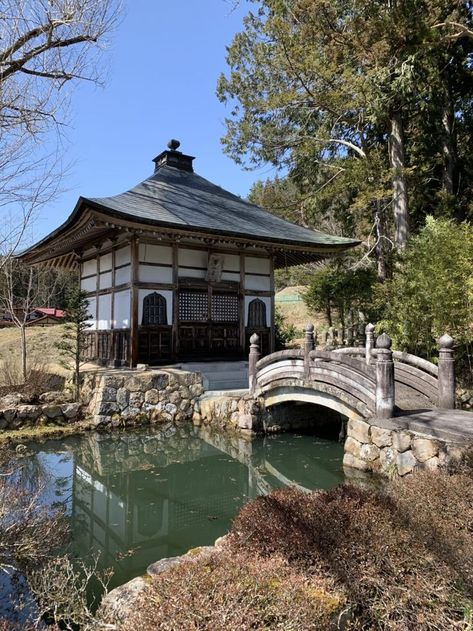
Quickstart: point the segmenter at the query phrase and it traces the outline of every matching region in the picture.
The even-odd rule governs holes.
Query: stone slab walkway
[[[403,429],[446,441],[464,444],[473,443],[473,413],[467,411],[435,409],[420,409],[416,410],[403,411],[402,414],[390,419],[370,419],[368,422],[387,429]]]

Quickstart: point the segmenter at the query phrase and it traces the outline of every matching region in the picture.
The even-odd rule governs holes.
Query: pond
[[[106,434],[94,433],[31,445],[32,471],[42,470],[47,475],[43,500],[49,503],[64,502],[71,522],[73,554],[88,559],[95,553],[100,553],[99,567],[113,567],[112,588],[144,573],[149,564],[162,558],[179,555],[196,546],[211,544],[228,531],[239,508],[247,501],[274,488],[294,484],[306,489],[319,489],[333,487],[343,481],[342,461],[343,447],[339,443],[301,434],[281,434],[248,440],[214,433],[199,428],[167,426]]]

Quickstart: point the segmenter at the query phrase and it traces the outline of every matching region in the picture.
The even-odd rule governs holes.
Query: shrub
[[[261,560],[247,555],[227,552],[204,562],[187,562],[155,577],[144,591],[131,617],[119,629],[123,631],[131,629],[174,631],[206,630],[211,631],[237,631],[250,630],[319,631],[323,629],[336,628],[335,621],[338,613],[344,604],[344,596],[336,592],[332,583],[328,579],[308,580],[304,574],[288,565],[286,561],[278,557]]]

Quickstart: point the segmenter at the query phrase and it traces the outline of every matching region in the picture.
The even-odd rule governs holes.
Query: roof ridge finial
[[[181,144],[179,140],[173,139],[171,139],[167,144],[167,146],[170,150],[175,151],[179,148]]]

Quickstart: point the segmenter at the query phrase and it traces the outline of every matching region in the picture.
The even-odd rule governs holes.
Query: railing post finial
[[[255,333],[253,333],[250,338],[249,365],[249,390],[250,394],[254,394],[256,389],[256,377],[257,371],[256,364],[260,358],[261,354],[260,349],[260,340],[259,336]]]
[[[440,408],[447,409],[455,409],[456,397],[455,370],[454,347],[454,340],[450,335],[445,334],[438,340],[439,346],[438,377],[438,404]]]
[[[372,361],[372,351],[374,347],[374,331],[375,327],[372,323],[366,324],[365,331],[366,340],[365,345],[365,353],[366,365],[370,365]]]
[[[385,332],[377,338],[376,345],[377,352],[376,369],[376,416],[379,418],[391,418],[394,412],[395,398],[395,390],[394,369],[393,354],[391,348],[392,342],[390,337]]]

